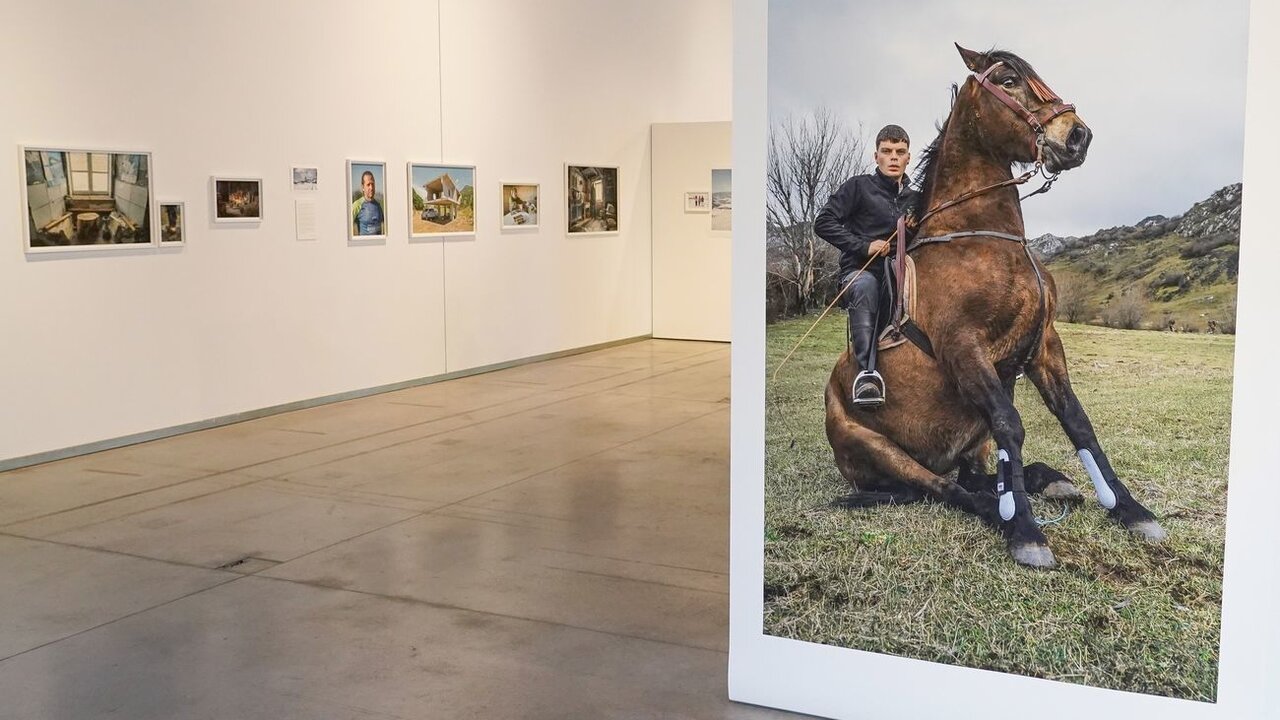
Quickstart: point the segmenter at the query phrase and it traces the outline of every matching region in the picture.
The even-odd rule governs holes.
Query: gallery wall
[[[651,329],[650,125],[655,122],[728,119],[730,112],[730,3],[726,0],[609,3],[569,0],[532,4],[489,0],[365,3],[355,37],[350,5],[333,2],[174,4],[151,0],[109,5],[65,0],[47,3],[5,3],[10,32],[0,47],[0,75],[8,110],[0,115],[0,142],[10,144],[15,169],[0,178],[0,266],[0,320],[6,352],[0,354],[0,461],[244,412],[649,334]],[[151,151],[156,201],[186,201],[188,242],[184,247],[27,256],[21,246],[25,210],[19,201],[19,145]],[[473,237],[408,241],[405,161],[475,163],[477,231]],[[620,233],[603,237],[569,237],[564,230],[564,162],[620,167]],[[345,160],[387,161],[389,236],[384,244],[349,246],[345,236]],[[209,177],[213,174],[263,178],[263,221],[255,225],[216,226],[210,222]],[[503,232],[499,228],[499,184],[506,179],[541,183],[543,217],[537,231]],[[289,167],[318,166],[319,239],[296,241]]]
[[[731,237],[727,231],[713,231],[711,212],[685,212],[685,193],[703,191],[711,198],[711,170],[731,168],[731,122],[657,123],[652,130],[653,246],[653,335],[660,338],[729,341],[731,334]]]

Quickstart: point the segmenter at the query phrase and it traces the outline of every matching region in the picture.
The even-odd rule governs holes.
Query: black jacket
[[[897,181],[888,178],[877,169],[873,173],[851,177],[831,197],[815,219],[814,230],[817,235],[841,251],[840,276],[844,278],[856,271],[867,261],[868,246],[872,240],[885,240],[895,231],[898,217],[914,212],[919,195],[905,181],[900,190]],[[868,272],[880,273],[882,263],[877,262],[868,268]]]

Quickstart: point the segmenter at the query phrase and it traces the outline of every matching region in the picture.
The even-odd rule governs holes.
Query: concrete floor
[[[795,717],[726,700],[729,347],[708,343],[646,341],[507,370],[305,410],[0,474],[0,718],[267,718],[778,718]]]

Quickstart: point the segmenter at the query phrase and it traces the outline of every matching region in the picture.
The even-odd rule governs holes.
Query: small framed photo
[[[163,246],[185,245],[185,202],[168,202],[159,204],[159,243]]]
[[[566,164],[566,232],[572,235],[613,235],[619,233],[618,182],[619,171],[617,167],[577,165]]]
[[[517,183],[503,182],[502,187],[502,211],[501,230],[534,229],[539,227],[539,217],[540,185],[536,183]]]
[[[318,168],[314,167],[291,167],[292,189],[295,192],[315,192],[318,186]]]
[[[686,213],[707,213],[711,211],[711,202],[710,193],[703,191],[697,191],[695,192],[686,192],[684,207]]]
[[[387,235],[386,198],[385,194],[386,180],[386,164],[382,162],[347,160],[347,199],[349,203],[347,234],[349,241],[361,240],[366,241],[385,240]]]
[[[408,167],[408,181],[410,189],[408,202],[410,238],[471,235],[475,233],[475,180],[476,170],[474,166],[417,163],[409,162]]]
[[[260,178],[246,178],[212,177],[213,223],[259,223],[262,219],[262,182]]]
[[[732,169],[712,169],[711,219],[712,223],[712,231],[728,233],[732,231]]]
[[[25,180],[20,187],[22,204],[26,211],[24,227],[24,248],[27,253],[38,253],[95,250],[113,250],[155,244],[151,153],[109,150],[21,147]]]

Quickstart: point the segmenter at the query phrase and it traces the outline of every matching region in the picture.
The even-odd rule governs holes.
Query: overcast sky
[[[968,73],[952,43],[976,50],[1007,49],[1026,59],[1058,94],[1072,104],[1095,133],[1086,164],[1063,174],[1051,192],[1024,202],[1027,234],[1085,235],[1105,227],[1133,223],[1151,214],[1175,215],[1242,176],[1247,25],[1247,0],[1073,0],[1069,2],[1027,2],[1020,0],[926,0],[910,2],[879,0],[771,0],[769,15],[769,104],[771,120],[825,105],[870,136],[886,123],[900,123],[912,137],[913,156],[936,137],[935,126],[949,111],[950,83],[962,81]]]

